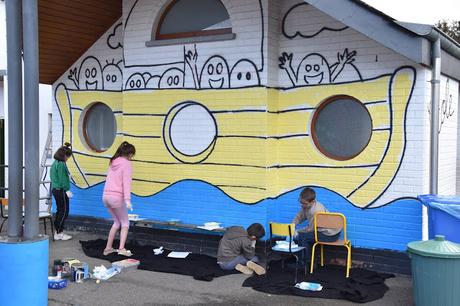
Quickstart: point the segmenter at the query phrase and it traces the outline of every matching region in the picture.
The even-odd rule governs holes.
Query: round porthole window
[[[103,152],[110,148],[114,141],[116,135],[117,127],[115,117],[110,107],[105,104],[100,102],[96,102],[89,107],[84,113],[83,124],[82,129],[86,144],[91,149],[97,152]]]
[[[217,125],[214,117],[205,106],[196,102],[188,101],[179,104],[173,107],[168,114],[166,118],[163,133],[166,146],[168,150],[174,157],[180,161],[188,163],[197,163],[206,159],[212,151],[214,147],[217,135]]]
[[[330,158],[338,160],[347,160],[356,156],[364,150],[369,143],[372,133],[372,119],[366,107],[358,100],[349,96],[335,96],[322,103],[318,108],[313,117],[311,129],[313,139],[316,146],[322,153]]]

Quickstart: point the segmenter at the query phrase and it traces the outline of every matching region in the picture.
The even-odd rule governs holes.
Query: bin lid
[[[420,255],[429,257],[446,258],[460,258],[460,244],[455,243],[445,240],[445,236],[441,235],[436,235],[433,240],[423,241],[416,241],[408,243],[408,251],[412,253]]]

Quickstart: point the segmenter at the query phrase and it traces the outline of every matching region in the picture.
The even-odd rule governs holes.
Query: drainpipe
[[[22,67],[21,50],[22,46],[21,17],[21,1],[11,0],[5,1],[6,15],[7,37],[7,58],[8,80],[8,185],[8,193],[9,203],[7,235],[11,238],[19,238],[21,233],[22,219],[23,193],[23,130],[22,126],[23,122],[22,115]]]
[[[439,107],[441,70],[441,41],[438,35],[437,39],[432,42],[432,65],[431,94],[431,134],[430,157],[430,194],[438,194],[438,163],[439,153],[438,149],[439,145],[439,135],[438,131],[439,127]]]
[[[24,61],[24,77],[25,133],[25,205],[24,228],[24,238],[27,240],[33,240],[39,233],[39,143],[39,67],[38,36],[38,0],[23,0],[23,39]]]

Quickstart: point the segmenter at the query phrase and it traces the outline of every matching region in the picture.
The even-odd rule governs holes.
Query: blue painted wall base
[[[48,236],[42,236],[33,241],[23,241],[19,242],[9,241],[4,237],[0,237],[0,304],[3,306],[45,306],[48,302],[48,282],[49,244]]]

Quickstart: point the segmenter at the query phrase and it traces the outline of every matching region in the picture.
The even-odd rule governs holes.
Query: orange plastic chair
[[[349,271],[352,263],[351,256],[351,241],[347,240],[346,231],[346,218],[343,214],[339,213],[325,212],[317,212],[314,217],[314,224],[315,242],[312,248],[312,255],[311,262],[310,273],[313,273],[314,262],[315,254],[315,250],[317,245],[321,245],[321,266],[325,265],[324,264],[323,247],[325,245],[345,247],[347,250],[347,255],[346,276],[348,279],[349,275]],[[343,240],[338,240],[334,242],[324,242],[318,241],[318,228],[324,228],[343,229]]]

